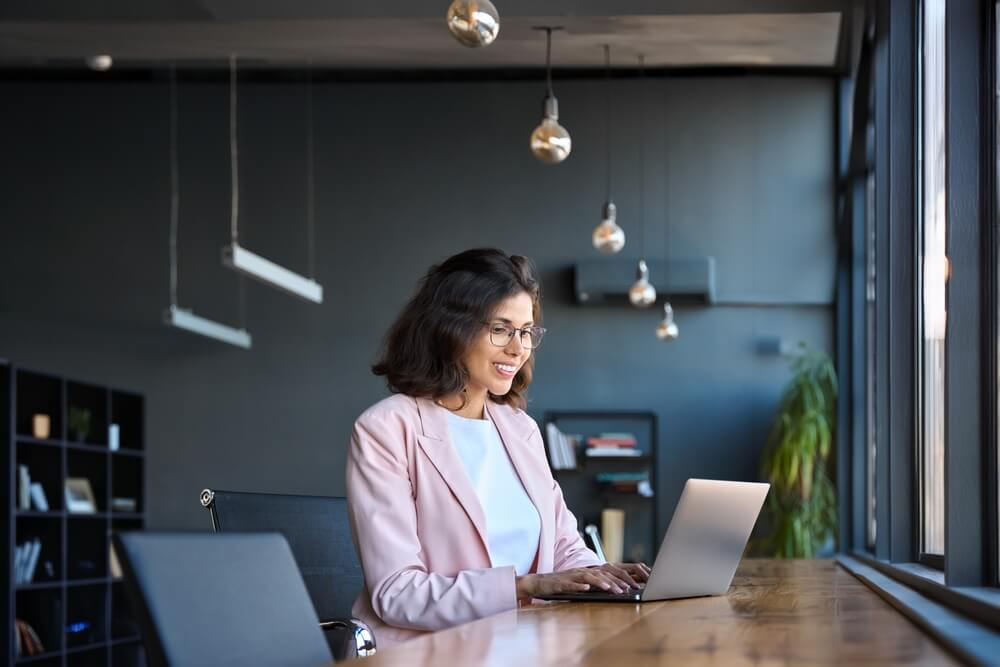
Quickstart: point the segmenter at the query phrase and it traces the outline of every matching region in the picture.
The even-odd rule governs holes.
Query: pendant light
[[[656,335],[659,339],[667,341],[672,341],[678,338],[679,334],[679,330],[677,325],[674,321],[672,305],[668,302],[664,304],[664,319],[656,326]]]
[[[448,8],[446,22],[449,30],[460,44],[472,48],[488,46],[497,38],[500,28],[499,15],[494,5],[488,0],[454,0]]]
[[[244,327],[237,329],[197,315],[189,309],[182,308],[178,305],[177,288],[177,242],[179,219],[179,188],[177,147],[178,141],[177,116],[176,69],[173,65],[170,70],[170,86],[169,90],[170,106],[169,136],[170,156],[170,188],[169,275],[170,305],[164,314],[165,323],[170,326],[246,349],[250,349],[252,342],[251,336]]]
[[[222,248],[222,261],[223,265],[249,277],[307,301],[319,304],[323,302],[323,287],[311,277],[305,277],[250,251],[239,244],[238,233],[239,187],[238,168],[236,60],[235,56],[230,57],[230,150],[231,172],[231,244]],[[311,127],[308,133],[311,139]]]
[[[629,298],[632,305],[641,308],[646,308],[656,301],[656,290],[649,281],[649,273],[647,265],[644,259],[645,249],[645,231],[644,226],[645,209],[644,194],[645,172],[645,106],[643,102],[640,106],[640,173],[639,186],[640,220],[639,224],[640,234],[640,258],[637,265],[637,280],[631,287],[629,291]],[[644,90],[643,83],[644,56],[638,56],[639,68],[640,100],[646,102],[641,94]]]
[[[611,198],[611,176],[612,172],[611,153],[612,140],[611,135],[610,71],[610,46],[606,44],[604,48],[606,76],[606,83],[605,87],[606,101],[606,200],[602,210],[602,221],[594,230],[592,236],[593,247],[603,254],[613,254],[618,252],[625,246],[625,235],[623,230],[616,222],[616,207]]]
[[[558,103],[553,92],[551,76],[551,39],[552,31],[561,29],[561,27],[537,27],[546,32],[546,70],[547,92],[543,105],[543,120],[531,134],[530,144],[532,152],[540,161],[549,164],[558,164],[567,158],[571,151],[571,138],[567,130],[558,123]]]
[[[677,339],[679,335],[679,328],[674,319],[673,309],[668,297],[664,306],[664,319],[657,325],[656,336],[661,340],[670,342]],[[664,241],[664,260],[669,266],[669,250],[670,246],[668,242],[669,216],[668,208],[670,175],[669,168],[669,152],[664,150],[664,165],[665,177],[663,189],[664,193],[664,223],[663,227]],[[669,134],[670,123],[663,122],[665,137],[665,149],[667,144],[666,138]],[[668,104],[663,104],[664,114],[669,108]]]

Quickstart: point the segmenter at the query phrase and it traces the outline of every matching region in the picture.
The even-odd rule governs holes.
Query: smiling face
[[[490,341],[490,325],[484,324],[481,332],[461,358],[469,376],[467,390],[470,396],[484,395],[487,391],[494,396],[503,396],[509,392],[513,381],[518,372],[529,359],[531,350],[521,344],[520,335],[515,334],[505,347],[498,347]],[[532,298],[528,293],[522,292],[505,299],[499,304],[489,323],[503,322],[518,328],[534,324]]]

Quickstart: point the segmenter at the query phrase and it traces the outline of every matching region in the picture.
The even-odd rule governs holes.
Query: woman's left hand
[[[639,588],[638,583],[647,581],[651,570],[648,566],[643,563],[606,563],[598,567],[603,573],[620,581],[622,586],[634,588]]]

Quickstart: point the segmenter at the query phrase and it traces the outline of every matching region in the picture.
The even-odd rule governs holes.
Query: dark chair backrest
[[[350,619],[352,605],[364,585],[363,574],[352,539],[348,518],[346,498],[205,490],[202,495],[202,504],[211,511],[213,526],[217,532],[278,532],[284,535],[294,555],[314,606],[321,620]]]
[[[333,661],[287,541],[279,534],[231,534],[135,532],[113,535],[114,545],[122,567],[126,589],[141,626],[148,661],[151,667],[198,665],[228,666],[271,665],[318,667]]]

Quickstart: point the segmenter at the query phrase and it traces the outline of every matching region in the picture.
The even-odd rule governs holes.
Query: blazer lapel
[[[525,427],[514,420],[511,408],[486,400],[486,409],[497,428],[509,457],[529,497],[537,509],[541,522],[539,544],[540,551],[543,544],[551,544],[554,527],[554,517],[551,511],[550,489],[536,463],[530,459],[527,444],[534,428],[530,423]]]
[[[417,435],[418,444],[431,461],[471,520],[480,538],[485,552],[489,555],[485,515],[480,502],[467,473],[453,445],[450,437],[445,409],[424,398],[416,398],[422,423],[423,435]]]

